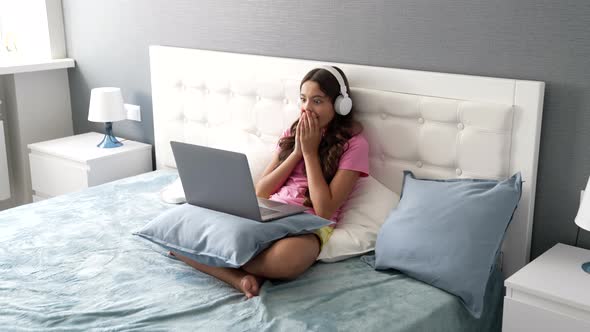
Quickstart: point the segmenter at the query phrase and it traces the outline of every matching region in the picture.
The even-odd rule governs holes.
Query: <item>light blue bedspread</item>
[[[175,172],[156,171],[32,204],[0,212],[0,331],[79,331],[98,330],[121,331],[193,331],[475,331],[500,330],[502,277],[497,272],[492,277],[485,311],[481,320],[474,320],[454,296],[395,272],[377,272],[358,258],[331,264],[317,264],[297,280],[289,282],[265,282],[259,297],[249,300],[236,290],[167,256],[163,250],[131,234],[162,211],[172,206],[160,201],[158,191],[178,177]]]

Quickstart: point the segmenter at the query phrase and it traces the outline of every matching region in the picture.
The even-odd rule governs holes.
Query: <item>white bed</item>
[[[377,271],[357,257],[331,264],[317,263],[293,282],[266,281],[258,296],[248,301],[241,292],[168,256],[165,250],[131,234],[174,205],[162,202],[159,193],[178,178],[168,142],[175,140],[243,151],[248,155],[254,178],[258,178],[283,130],[299,115],[295,107],[300,79],[308,70],[325,62],[320,62],[154,46],[150,48],[156,156],[158,170],[0,212],[0,324],[3,330],[28,331],[148,330],[261,331],[500,331],[503,279],[498,269],[492,269],[487,285],[482,315],[476,320],[454,295],[395,271]],[[519,170],[524,178],[522,199],[505,239],[503,261],[504,275],[509,276],[528,261],[533,213],[540,126],[544,84],[536,82],[412,71],[345,64],[336,64],[345,71],[350,81],[355,108],[370,144],[371,175],[395,192],[400,192],[402,170],[408,169],[423,177],[444,178],[455,177],[504,178]]]
[[[266,163],[282,131],[290,125],[298,115],[296,104],[300,80],[307,71],[322,64],[338,65],[349,78],[356,115],[364,126],[370,145],[371,175],[393,191],[400,193],[403,170],[411,170],[418,176],[432,178],[482,178],[501,179],[520,171],[524,180],[522,198],[507,233],[502,250],[503,273],[508,277],[529,261],[544,88],[543,82],[472,76],[271,57],[159,46],[151,46],[150,51],[156,158],[158,169],[175,167],[168,141],[173,140],[222,148],[247,153],[253,175],[256,180]]]

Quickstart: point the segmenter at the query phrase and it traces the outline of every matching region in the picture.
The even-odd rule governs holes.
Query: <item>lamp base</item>
[[[102,148],[114,148],[122,146],[124,144],[117,140],[117,138],[113,135],[112,128],[112,122],[106,122],[105,125],[105,135],[102,140],[98,145],[97,143],[97,147]]]
[[[581,265],[582,270],[585,271],[585,272],[590,274],[590,262],[586,262]]]

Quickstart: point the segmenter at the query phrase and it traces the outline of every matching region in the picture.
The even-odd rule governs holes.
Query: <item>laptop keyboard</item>
[[[267,216],[276,213],[277,211],[275,210],[262,207],[258,207],[260,208],[261,216]]]

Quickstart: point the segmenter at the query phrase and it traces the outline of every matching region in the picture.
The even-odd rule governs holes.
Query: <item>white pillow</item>
[[[185,194],[183,188],[180,178],[178,178],[173,182],[164,188],[160,192],[160,196],[162,200],[167,203],[176,204],[181,204],[186,202]]]
[[[317,259],[326,262],[335,262],[366,253],[370,251],[374,250],[378,232],[392,209],[396,207],[400,199],[399,195],[389,189],[372,177],[370,176],[363,178],[359,178],[358,182],[350,197],[343,207],[341,218],[329,240],[324,246]]]

